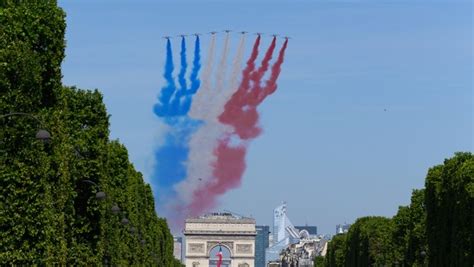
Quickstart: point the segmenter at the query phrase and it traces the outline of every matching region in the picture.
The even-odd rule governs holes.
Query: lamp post
[[[116,203],[112,206],[111,210],[113,214],[117,214],[121,211],[117,204]]]
[[[42,128],[44,124],[39,118],[29,113],[17,112],[11,112],[13,113],[3,114],[5,115],[0,115],[0,118],[5,118],[15,116],[23,116],[28,117],[33,119],[39,123],[40,127],[36,133],[35,137],[36,139],[41,141],[44,143],[48,143],[51,139],[51,134],[46,130]]]
[[[124,216],[121,221],[122,224],[124,225],[128,225],[129,224],[129,220]]]

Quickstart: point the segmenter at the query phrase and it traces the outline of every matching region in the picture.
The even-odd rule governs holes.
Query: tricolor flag
[[[219,246],[219,251],[216,255],[218,258],[217,267],[221,267],[223,255],[222,251],[222,247],[220,246]]]

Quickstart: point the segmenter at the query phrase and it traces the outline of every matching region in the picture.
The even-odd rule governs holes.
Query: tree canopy
[[[444,164],[433,167],[429,170],[425,184],[426,188],[425,201],[427,213],[426,231],[427,235],[429,251],[429,262],[430,266],[472,266],[474,262],[474,161],[474,156],[470,153],[456,153],[455,157],[445,160]]]
[[[473,256],[474,246],[473,210],[474,198],[474,156],[470,153],[456,153],[454,157],[445,160],[444,164],[435,166],[428,171],[425,184],[427,189],[412,190],[411,203],[407,206],[400,206],[396,215],[392,218],[376,217],[361,217],[350,228],[347,234],[336,235],[329,243],[323,266],[460,266],[472,266],[474,262]]]
[[[22,1],[18,0],[2,0],[0,7],[0,115],[19,112],[31,114],[27,116],[20,115],[4,116],[0,118],[0,230],[0,262],[16,265],[96,265],[109,264],[122,266],[135,265],[182,266],[172,255],[173,240],[165,220],[157,216],[151,187],[144,182],[142,175],[136,171],[129,160],[126,148],[118,142],[109,139],[109,118],[101,94],[97,91],[81,90],[74,87],[66,87],[61,84],[61,63],[64,57],[65,14],[53,0]],[[52,134],[51,141],[46,143],[35,139],[36,131],[42,127]],[[105,191],[106,197],[103,201],[95,198],[98,191]],[[112,211],[112,207],[119,207],[119,211]]]

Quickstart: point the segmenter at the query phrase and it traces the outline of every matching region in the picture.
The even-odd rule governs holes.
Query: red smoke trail
[[[226,104],[223,112],[219,117],[220,122],[233,126],[236,133],[240,138],[246,140],[258,136],[261,130],[257,127],[253,127],[258,121],[258,114],[256,109],[256,105],[253,105],[252,97],[255,97],[261,89],[260,84],[262,78],[269,68],[269,63],[272,58],[273,53],[276,46],[276,38],[273,38],[272,42],[265,55],[261,65],[257,70],[249,76],[253,83],[252,86],[242,83],[238,90]]]
[[[250,75],[249,66],[254,66],[255,57],[253,53],[243,73],[243,78],[238,90],[226,104],[224,112],[219,116],[219,120],[223,123],[235,127],[232,131],[227,133],[219,142],[217,147],[214,152],[218,160],[214,165],[214,180],[209,181],[207,185],[201,188],[194,193],[194,200],[190,207],[192,215],[198,215],[202,212],[215,206],[216,198],[227,191],[240,185],[242,175],[246,167],[245,160],[247,145],[246,140],[250,140],[256,137],[260,134],[261,130],[258,126],[258,117],[257,107],[266,97],[274,92],[277,88],[276,82],[281,71],[281,66],[284,60],[284,56],[287,46],[288,40],[285,41],[279,53],[278,58],[272,67],[270,77],[266,82],[263,88],[260,85],[261,80],[268,68],[276,43],[276,38],[274,38],[262,61],[261,67]],[[232,139],[236,133],[242,140],[240,144],[236,144]],[[253,86],[250,86],[249,77],[253,82]],[[253,50],[256,51],[255,45]],[[259,36],[256,42],[259,41]]]
[[[268,70],[270,61],[272,58],[276,45],[276,38],[274,37],[271,44],[266,53],[263,60],[261,65],[258,70],[253,73],[252,72],[251,78],[254,83],[254,87],[259,85],[262,78],[266,72]]]
[[[250,98],[256,100],[256,103],[253,103],[253,105],[257,105],[261,103],[267,96],[272,94],[276,91],[277,87],[277,80],[281,72],[281,66],[283,63],[284,59],[284,55],[287,47],[288,41],[288,39],[286,39],[281,49],[280,50],[279,55],[277,60],[272,67],[271,72],[270,78],[267,81],[264,88],[261,90],[253,90],[258,93],[256,98],[254,97]]]
[[[213,174],[214,178],[203,187],[194,192],[194,197],[193,201],[190,205],[190,211],[192,216],[200,215],[204,211],[209,210],[215,206],[217,197],[223,194],[227,191],[240,185],[240,177],[242,176],[246,166],[245,164],[246,146],[236,146],[234,147],[230,146],[230,140],[227,136],[225,140],[220,140],[218,146],[214,152],[218,158],[215,164]]]

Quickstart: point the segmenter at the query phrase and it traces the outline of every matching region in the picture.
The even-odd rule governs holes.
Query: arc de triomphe
[[[255,240],[256,232],[254,219],[234,215],[230,213],[212,213],[199,217],[186,219],[184,235],[185,235],[185,251],[186,255],[185,260],[186,267],[212,267],[216,266],[217,260],[217,253],[222,250],[223,258],[222,267],[254,267],[255,249]]]

